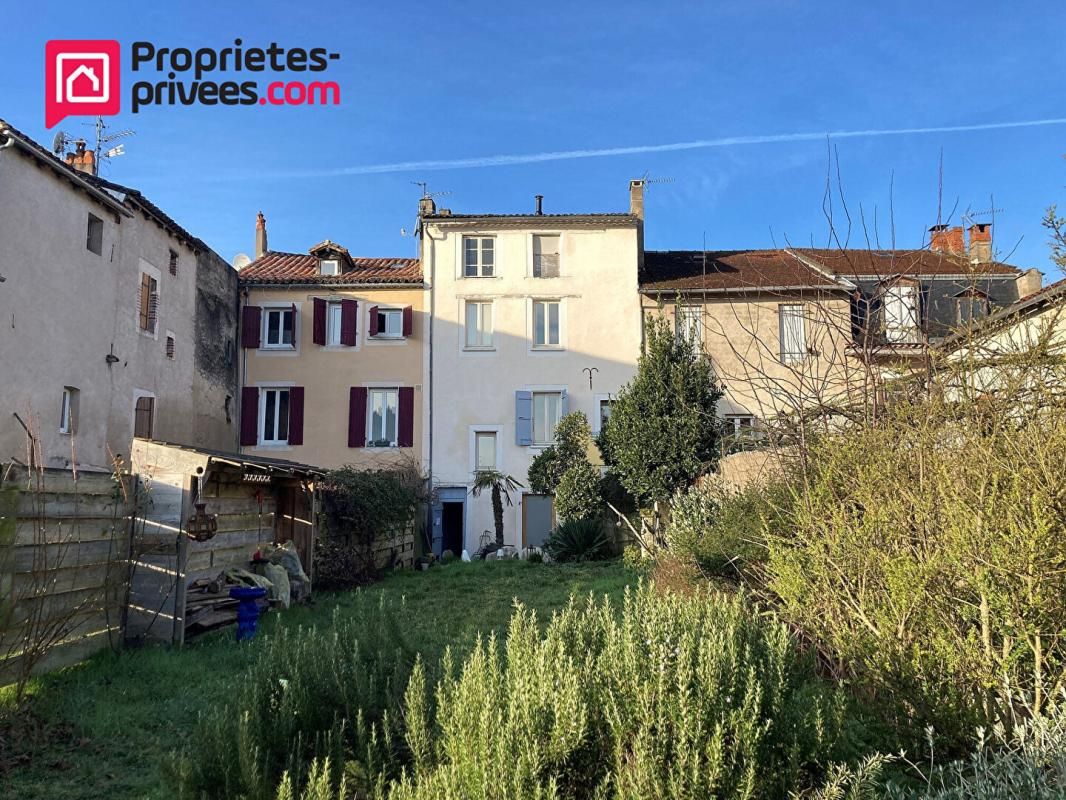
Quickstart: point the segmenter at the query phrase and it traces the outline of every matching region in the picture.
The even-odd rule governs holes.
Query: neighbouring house
[[[345,247],[327,239],[303,254],[268,250],[265,217],[258,215],[255,260],[240,270],[241,300],[241,368],[240,447],[244,454],[278,457],[329,468],[351,465],[362,468],[393,466],[403,459],[419,460],[422,451],[424,316],[424,287],[418,258],[354,258]]]
[[[901,250],[791,248],[767,250],[645,252],[640,286],[645,313],[662,313],[672,320],[679,334],[698,339],[726,390],[718,410],[735,441],[756,440],[761,423],[778,415],[818,406],[843,407],[863,401],[887,377],[914,368],[932,345],[1016,302],[1018,298],[1039,288],[1042,276],[1035,269],[1025,270],[993,260],[990,225],[976,224],[970,227],[970,246],[966,248],[963,227],[934,226],[929,249]]]
[[[553,442],[556,423],[568,412],[583,411],[597,432],[618,389],[633,377],[641,340],[641,313],[637,279],[643,232],[644,181],[631,182],[629,211],[620,213],[544,214],[539,195],[533,214],[459,214],[437,208],[430,197],[420,203],[421,259],[430,295],[423,383],[426,387],[424,454],[431,472],[434,501],[431,516],[433,551],[476,552],[485,537],[494,538],[494,520],[488,491],[475,499],[469,490],[478,471],[497,470],[525,484],[532,459]],[[521,547],[542,544],[555,522],[551,499],[520,490],[505,512],[505,543]]]
[[[80,141],[62,160],[7,124],[0,122],[0,309],[4,330],[0,345],[4,379],[0,383],[0,458],[47,467],[111,470],[113,455],[128,460],[133,438],[162,439],[193,445],[231,450],[237,445],[236,366],[237,274],[222,258],[137,190],[95,176],[95,154]]]

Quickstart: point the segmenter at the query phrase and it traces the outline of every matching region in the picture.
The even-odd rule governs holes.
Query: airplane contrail
[[[735,146],[814,141],[830,139],[862,138],[922,134],[949,133],[1036,127],[1066,124],[1066,118],[1045,119],[949,126],[783,133],[767,135],[738,136],[670,143],[591,149],[566,150],[524,154],[506,154],[482,157],[398,162],[279,173],[261,173],[255,177],[284,178],[339,177],[345,176],[420,171],[479,168],[516,165],[553,161],[704,149]]]

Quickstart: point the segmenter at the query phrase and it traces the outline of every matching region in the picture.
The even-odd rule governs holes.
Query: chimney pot
[[[268,252],[266,222],[264,214],[260,211],[257,215],[255,242],[255,259],[260,258]]]
[[[539,216],[539,215],[543,215],[542,203],[543,201],[543,195],[537,194],[539,195],[535,195],[535,214]]]
[[[83,138],[75,141],[75,151],[66,155],[65,161],[68,166],[77,171],[90,175],[96,175],[95,164],[95,155],[94,151],[86,149],[86,142]]]
[[[965,252],[964,229],[960,226],[951,227],[941,224],[930,227],[930,251],[956,255],[963,255]]]
[[[972,263],[989,263],[993,260],[992,255],[992,244],[991,223],[975,223],[969,227],[969,255]]]
[[[645,183],[643,179],[630,180],[630,214],[644,221],[644,189]]]

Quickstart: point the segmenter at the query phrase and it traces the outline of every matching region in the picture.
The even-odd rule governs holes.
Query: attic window
[[[324,259],[320,261],[320,274],[323,276],[332,276],[340,274],[339,261],[335,259]]]

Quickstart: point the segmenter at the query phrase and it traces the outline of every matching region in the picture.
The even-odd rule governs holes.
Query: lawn
[[[199,713],[224,699],[231,685],[226,679],[251,664],[262,641],[279,626],[328,625],[333,613],[351,613],[356,607],[355,593],[319,595],[315,606],[292,609],[264,620],[258,640],[238,645],[231,629],[214,633],[180,650],[151,648],[101,655],[84,664],[41,679],[35,684],[27,718],[0,732],[0,754],[7,775],[0,775],[4,796],[30,798],[164,798],[173,796],[165,766],[192,733]],[[383,595],[389,600],[403,599],[405,612],[395,626],[402,645],[434,661],[448,644],[459,651],[471,645],[479,633],[503,632],[516,598],[545,618],[566,604],[571,594],[620,595],[637,577],[616,562],[574,565],[492,562],[469,564],[455,563],[422,573],[401,572],[359,592]]]

